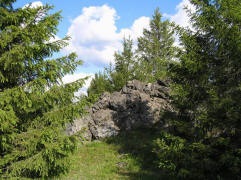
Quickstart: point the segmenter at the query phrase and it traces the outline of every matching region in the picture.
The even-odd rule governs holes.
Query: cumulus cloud
[[[132,26],[130,27],[132,28],[127,28],[121,29],[120,33],[120,37],[122,38],[125,37],[129,37],[129,36],[134,40],[135,40],[139,37],[142,36],[144,27],[145,29],[149,29],[150,18],[148,17],[143,16],[135,20]]]
[[[115,22],[118,17],[116,13],[115,9],[112,8],[106,5],[104,5],[100,7],[93,7],[83,8],[82,14],[73,20],[71,27],[69,29],[69,33],[70,33],[75,36],[72,37],[75,39],[77,38],[79,43],[88,44],[89,41],[94,41],[96,42],[103,41],[107,43],[111,41],[113,41],[113,39],[117,39],[116,32],[117,29],[115,25]],[[79,36],[79,31],[81,34],[81,36]],[[78,28],[81,27],[81,29]]]
[[[187,10],[184,8],[186,8],[192,12],[195,10],[195,7],[191,4],[189,0],[182,0],[176,7],[176,11],[178,11],[174,14],[173,15],[165,14],[163,15],[165,16],[178,25],[182,26],[183,27],[190,27],[190,18],[188,16]]]
[[[31,3],[29,3],[23,6],[23,8],[29,7],[32,8],[37,8],[44,5],[43,4],[41,1],[35,1]]]
[[[59,40],[61,40],[61,38],[59,36],[55,35],[51,37],[50,38],[48,42],[50,43],[55,42]]]
[[[84,77],[89,77],[85,82],[85,83],[81,89],[76,93],[79,95],[88,93],[87,92],[87,90],[90,85],[91,81],[94,77],[94,74],[92,73],[77,73],[73,74],[69,74],[65,76],[64,76],[62,80],[64,84],[73,82],[79,79],[86,78]]]
[[[141,17],[134,21],[133,25],[129,28],[122,29],[118,29],[115,23],[119,18],[115,9],[106,5],[101,6],[96,6],[86,7],[82,9],[82,12],[79,16],[72,20],[71,25],[68,30],[68,35],[72,38],[68,47],[64,50],[68,52],[72,51],[76,52],[79,56],[79,57],[85,61],[85,64],[94,64],[99,66],[103,66],[113,62],[113,58],[114,52],[119,50],[122,46],[121,42],[124,36],[126,37],[130,36],[134,39],[141,35],[144,27],[148,27],[149,23],[149,18],[145,17]]]
[[[189,18],[187,10],[191,12],[193,12],[195,11],[195,7],[191,4],[189,0],[182,0],[176,7],[176,13],[171,15],[169,14],[164,14],[164,17],[168,18],[171,21],[180,26],[185,28],[189,28],[193,30],[193,26],[192,28],[190,21],[190,16]],[[181,46],[180,43],[178,35],[175,35],[175,40],[174,45],[179,46]]]
[[[42,2],[40,1],[35,1],[31,3],[29,3],[27,4],[22,7],[23,9],[28,8],[36,9],[37,8],[42,7],[44,6]],[[44,18],[46,14],[40,11],[39,10],[36,16],[36,20],[35,20],[37,24],[42,18]],[[23,23],[21,26],[22,26],[23,28],[27,25]]]
[[[150,17],[140,17],[134,21],[132,25],[129,27],[118,29],[116,25],[116,22],[119,18],[117,13],[115,9],[107,5],[100,6],[96,6],[84,7],[81,14],[72,20],[67,34],[72,38],[68,47],[65,48],[64,52],[76,52],[80,58],[84,61],[85,65],[94,65],[102,68],[114,60],[114,52],[119,50],[123,47],[121,43],[124,37],[130,37],[136,42],[137,38],[141,36],[144,28],[149,28]],[[183,8],[187,7],[193,12],[194,8],[188,0],[183,0],[177,5],[175,14],[164,14],[164,16],[170,19],[170,20],[183,27],[190,27],[189,17],[185,9]],[[178,46],[178,37],[176,43]]]
[[[118,18],[116,11],[112,8],[106,5],[98,7],[88,7],[83,8],[82,13],[72,21],[72,23],[68,30],[68,35],[70,35],[72,39],[71,38],[70,45],[66,48],[68,52],[69,51],[76,51],[80,58],[85,60],[88,63],[105,64],[109,62],[111,58],[113,52],[120,46],[118,40],[118,34],[116,33],[117,29],[115,22]]]

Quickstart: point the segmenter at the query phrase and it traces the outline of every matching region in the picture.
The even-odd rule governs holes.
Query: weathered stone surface
[[[114,117],[116,113],[115,111],[108,109],[102,109],[96,112],[97,113],[92,114],[93,121],[89,123],[89,128],[91,132],[93,137],[96,139],[113,136],[118,134],[120,129],[119,128],[116,124],[114,120]]]
[[[140,127],[151,127],[162,120],[161,117],[161,112],[166,111],[164,110],[172,111],[172,107],[170,106],[169,95],[169,88],[165,82],[159,81],[156,83],[143,83],[137,80],[133,80],[128,82],[126,86],[124,86],[120,92],[108,93],[104,93],[95,104],[91,107],[88,115],[80,119],[75,120],[73,124],[69,126],[67,130],[68,134],[73,134],[83,129],[86,129],[84,135],[89,138],[90,137],[97,139],[111,136],[116,135],[122,130],[128,130]]]
[[[78,132],[82,132],[81,133],[86,140],[91,140],[92,138],[92,133],[89,128],[89,123],[93,121],[92,120],[91,116],[87,116],[83,117],[84,118],[74,120],[74,122],[68,125],[66,129],[66,133],[69,135],[72,135]]]

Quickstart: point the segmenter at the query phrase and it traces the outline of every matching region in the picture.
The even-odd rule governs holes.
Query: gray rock
[[[127,99],[125,94],[121,94],[121,92],[115,92],[111,94],[109,103],[110,107],[109,108],[116,111],[124,111],[126,108],[126,99]]]
[[[90,109],[90,113],[86,116],[80,119],[76,120],[67,128],[68,134],[73,134],[79,131],[84,128],[86,129],[86,136],[89,137],[91,133],[91,138],[98,139],[113,136],[118,134],[122,130],[129,130],[141,127],[148,128],[153,126],[157,123],[162,122],[161,112],[166,110],[173,111],[173,110],[170,104],[169,95],[169,89],[166,82],[159,81],[156,83],[143,83],[134,79],[133,81],[128,81],[126,86],[124,86],[120,92],[108,93],[104,93],[94,105]]]
[[[116,124],[114,120],[116,112],[112,110],[108,109],[102,109],[92,114],[92,119],[94,120],[90,123],[89,124],[89,128],[91,132],[93,137],[96,139],[113,136],[118,134],[120,129],[119,128]]]
[[[72,123],[67,125],[66,130],[66,134],[68,135],[72,135],[78,132],[81,132],[82,136],[87,140],[91,140],[92,138],[92,134],[89,128],[89,123],[92,122],[91,116],[86,116],[83,118],[77,119],[72,122]]]

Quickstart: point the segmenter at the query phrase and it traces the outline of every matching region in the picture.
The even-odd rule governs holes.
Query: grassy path
[[[104,141],[95,141],[80,145],[78,149],[71,158],[71,168],[70,172],[66,175],[57,179],[66,180],[102,180],[128,179],[159,179],[157,173],[151,169],[152,164],[151,166],[148,161],[151,159],[150,149],[148,149],[148,143],[150,143],[152,138],[154,138],[152,132],[137,131],[117,137]]]
[[[71,170],[67,176],[63,177],[63,179],[70,180],[80,179],[86,180],[103,179],[128,179],[128,176],[124,174],[130,172],[137,172],[140,170],[138,165],[134,158],[129,155],[125,154],[122,155],[118,153],[118,146],[108,144],[104,142],[93,142],[88,144],[80,146],[77,152],[73,156],[71,160],[72,162],[71,166]]]

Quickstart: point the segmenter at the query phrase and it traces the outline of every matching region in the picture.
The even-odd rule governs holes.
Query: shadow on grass
[[[106,139],[105,142],[107,143],[116,145],[120,147],[119,151],[120,155],[128,154],[129,155],[133,157],[137,162],[140,168],[141,169],[137,172],[131,172],[119,171],[118,173],[125,176],[129,179],[158,179],[163,178],[163,177],[160,171],[155,164],[155,161],[158,159],[152,151],[153,149],[153,142],[156,138],[157,139],[160,134],[160,130],[154,128],[152,129],[141,129],[129,131],[126,131],[121,133],[117,136]]]

